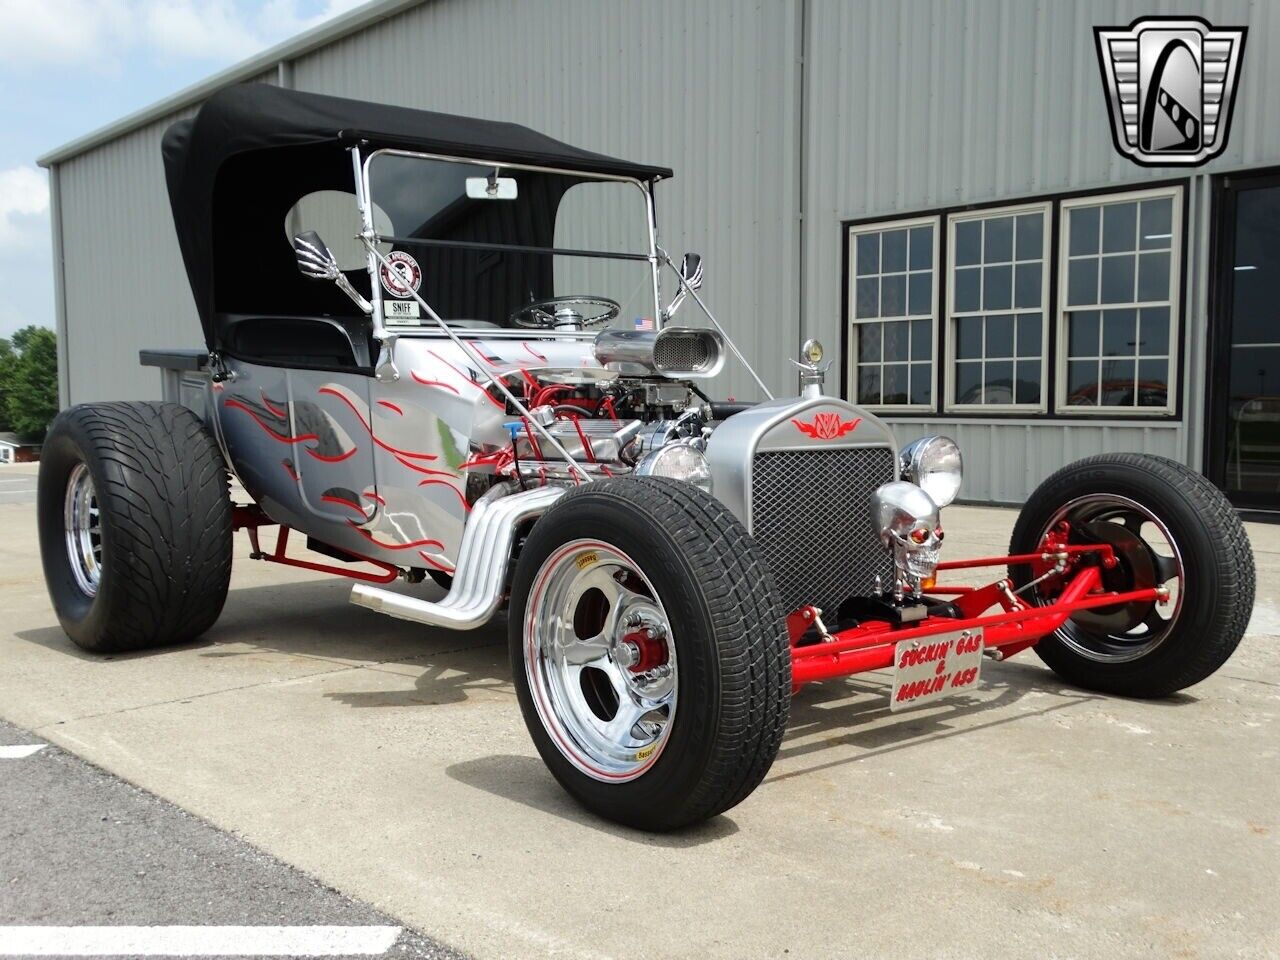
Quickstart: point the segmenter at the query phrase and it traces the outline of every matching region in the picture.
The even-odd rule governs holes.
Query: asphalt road
[[[194,926],[200,929],[179,936],[197,950],[225,934],[225,928],[257,928],[239,934],[248,943],[269,944],[261,928],[285,927],[301,938],[313,936],[315,927],[351,928],[328,936],[342,936],[375,953],[329,953],[325,956],[382,956],[396,958],[456,958],[461,955],[402,928],[399,922],[345,896],[165,801],[41,740],[23,729],[0,721],[0,956],[9,957],[40,944],[74,941],[87,928],[111,926],[117,939],[121,928],[140,927],[135,944],[156,936],[156,927]]]
[[[36,477],[34,467],[26,465],[0,465],[0,504],[13,504],[34,503],[36,492]]]
[[[1280,740],[1280,527],[1249,524],[1259,571],[1258,603],[1244,644],[1217,675],[1167,700],[1144,702],[1099,696],[1061,683],[1031,653],[983,666],[980,689],[893,715],[886,709],[890,678],[883,672],[806,687],[795,699],[780,756],[762,786],[741,805],[699,827],[664,837],[629,831],[586,814],[555,784],[533,749],[515,703],[502,620],[468,635],[428,629],[350,605],[348,582],[251,561],[238,537],[231,592],[220,621],[200,643],[126,656],[90,657],[70,644],[48,605],[30,505],[0,505],[0,716],[156,794],[402,924],[476,956],[499,958],[807,958],[1155,960],[1280,957]],[[1004,552],[1014,511],[963,507],[946,511],[948,559]],[[168,903],[196,905],[162,922],[190,922],[210,902],[223,922],[258,903],[251,883],[191,888]],[[83,845],[49,876],[72,876]],[[47,922],[111,922],[70,912]],[[305,911],[288,922],[317,922]]]

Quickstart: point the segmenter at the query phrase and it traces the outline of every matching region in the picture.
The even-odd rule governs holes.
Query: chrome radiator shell
[[[749,527],[772,571],[783,603],[789,611],[810,603],[834,616],[839,603],[848,596],[871,592],[876,574],[891,578],[892,560],[870,527],[868,498],[875,487],[897,478],[898,445],[890,429],[875,416],[838,398],[819,396],[769,401],[728,419],[711,434],[707,449],[715,495]]]

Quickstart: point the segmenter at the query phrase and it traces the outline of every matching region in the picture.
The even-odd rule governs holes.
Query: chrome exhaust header
[[[434,602],[403,595],[370,585],[358,584],[352,588],[351,602],[397,618],[458,630],[474,629],[487,623],[498,609],[517,527],[522,523],[543,514],[566,490],[559,487],[542,487],[537,489],[492,497],[487,494],[475,504],[468,518],[450,591],[444,599]]]

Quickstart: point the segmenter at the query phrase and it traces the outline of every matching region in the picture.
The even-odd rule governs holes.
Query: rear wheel
[[[1036,553],[1046,535],[1067,530],[1069,544],[1108,543],[1118,561],[1115,567],[1100,571],[1105,589],[1121,592],[1162,586],[1168,593],[1167,602],[1143,601],[1081,611],[1034,647],[1045,663],[1070,682],[1091,689],[1139,697],[1163,696],[1205,679],[1226,661],[1241,640],[1252,610],[1255,580],[1254,561],[1244,526],[1223,494],[1201,475],[1176,462],[1159,457],[1131,454],[1111,454],[1081,460],[1052,475],[1028,498],[1015,527],[1010,549],[1013,554]],[[1034,573],[1028,565],[1011,567],[1011,576],[1033,604],[1051,603],[1062,584],[1053,578],[1033,586]]]
[[[42,560],[48,589],[61,625],[76,645],[94,652],[126,651],[195,639],[217,621],[227,594],[231,563],[231,510],[222,455],[198,418],[187,408],[172,403],[110,403],[72,407],[55,418],[42,450],[37,505]]]
[[[716,499],[686,484],[653,478],[599,481],[566,494],[534,527],[518,561],[509,622],[513,674],[526,724],[548,768],[571,794],[601,816],[644,829],[669,830],[714,816],[743,800],[763,778],[778,751],[790,704],[790,658],[783,615],[771,577],[746,529]]]

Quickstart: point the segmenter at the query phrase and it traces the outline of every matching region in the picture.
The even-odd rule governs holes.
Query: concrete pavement
[[[347,604],[347,583],[247,561],[242,539],[226,613],[204,643],[105,660],[77,652],[58,629],[41,581],[30,505],[0,505],[0,589],[6,616],[0,631],[0,715],[146,788],[410,926],[480,957],[1081,957],[1280,957],[1274,892],[1280,879],[1280,775],[1276,718],[1280,710],[1280,528],[1250,525],[1260,570],[1259,604],[1250,636],[1220,674],[1175,698],[1155,703],[1110,699],[1065,687],[1030,654],[983,668],[984,686],[974,695],[891,716],[886,707],[887,677],[878,674],[806,688],[794,701],[790,731],[768,780],[744,804],[697,830],[656,837],[605,824],[576,808],[546,773],[523,728],[510,682],[502,623],[465,636],[386,619]],[[1003,551],[1015,514],[1003,509],[955,508],[947,511],[949,557]]]

